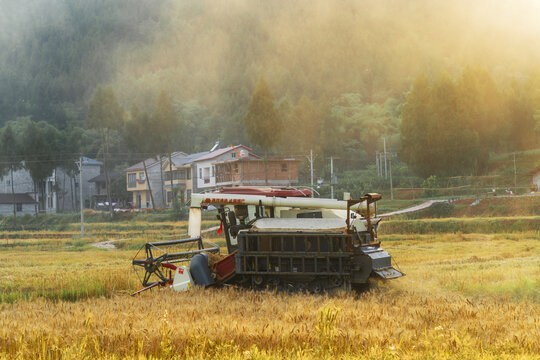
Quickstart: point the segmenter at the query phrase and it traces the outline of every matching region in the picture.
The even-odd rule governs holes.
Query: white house
[[[13,215],[13,204],[15,204],[15,210],[18,215],[31,214],[35,214],[35,207],[37,203],[30,195],[25,193],[5,194],[0,193],[0,215],[7,216]]]
[[[69,211],[78,210],[80,202],[79,195],[79,173],[70,174],[60,167],[55,168],[50,176],[44,180],[35,185],[28,170],[23,167],[13,172],[13,191],[15,195],[16,204],[22,204],[25,213],[31,207],[33,212],[35,202],[37,203],[39,212],[54,213],[58,211]],[[88,183],[89,179],[99,174],[102,163],[89,158],[83,157],[83,198],[88,204],[91,197],[95,192],[94,184]],[[12,175],[8,173],[0,177],[0,195],[6,195],[3,201],[12,201],[11,193],[12,189],[11,183]],[[32,203],[28,202],[28,198],[21,194],[27,194],[35,201]]]
[[[56,206],[57,211],[78,211],[80,207],[80,194],[79,187],[80,177],[78,172],[70,173],[59,167],[55,171],[52,178],[55,182],[57,191],[56,196],[57,205]],[[82,175],[83,179],[83,194],[84,204],[87,208],[92,206],[92,200],[97,192],[95,184],[89,181],[91,179],[99,175],[101,171],[102,162],[87,157],[83,157],[83,171]]]
[[[532,180],[531,186],[536,192],[540,191],[540,166],[538,166],[538,167],[532,170],[528,173],[531,176]]]
[[[216,188],[216,176],[215,163],[235,159],[262,159],[258,155],[254,154],[250,148],[242,145],[231,146],[221,149],[217,149],[199,157],[193,161],[193,192],[201,192],[210,191]]]

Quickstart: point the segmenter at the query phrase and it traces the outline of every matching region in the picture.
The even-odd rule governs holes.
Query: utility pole
[[[80,181],[79,185],[80,191],[80,206],[81,226],[81,240],[84,236],[84,216],[83,189],[83,179],[82,175],[83,171],[83,159],[81,155],[78,165],[79,170],[80,174]]]
[[[379,172],[379,176],[381,177],[383,176],[382,157],[383,156],[382,152],[379,152],[378,157]]]
[[[334,199],[334,189],[333,172],[333,156],[330,157],[331,175],[330,179],[331,189],[331,199]]]
[[[514,194],[516,191],[517,183],[517,179],[516,162],[516,156],[515,151],[513,155],[514,172]]]
[[[380,152],[376,151],[376,162],[377,176],[379,176],[379,153]]]
[[[390,186],[391,200],[393,200],[394,199],[393,192],[392,172],[392,158],[393,154],[391,153],[390,152],[389,163],[389,168],[390,182]]]
[[[387,139],[383,138],[384,150],[384,168],[385,178],[388,178],[387,169],[387,159],[386,144],[386,140]]]
[[[310,150],[310,166],[311,180],[312,198],[314,197],[314,193],[313,186],[314,188],[313,177],[313,173],[314,175],[313,168],[313,153],[311,148]]]

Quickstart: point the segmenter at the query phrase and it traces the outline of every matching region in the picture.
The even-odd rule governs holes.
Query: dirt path
[[[115,239],[109,240],[93,243],[90,245],[97,248],[104,249],[113,250],[111,249],[116,249],[116,247],[114,244],[115,242],[129,240],[125,238],[123,239]]]
[[[425,209],[429,207],[434,203],[441,202],[447,202],[447,200],[430,200],[421,204],[411,207],[405,209],[399,210],[396,211],[378,215],[380,217],[387,217],[395,215],[403,214],[407,213],[414,212]]]
[[[116,247],[113,243],[123,241],[129,240],[127,238],[123,238],[121,239],[115,239],[98,242],[92,243],[91,246],[102,249],[112,250],[116,249]],[[213,231],[219,230],[219,226],[215,226],[201,231],[201,233],[207,233]],[[187,234],[182,234],[179,236],[187,236]]]

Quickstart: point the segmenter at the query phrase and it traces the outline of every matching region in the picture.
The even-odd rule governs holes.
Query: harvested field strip
[[[443,233],[455,233],[459,232],[466,233],[487,233],[485,234],[540,231],[540,216],[530,216],[528,217],[506,217],[484,218],[452,218],[430,219],[406,220],[385,220],[381,222],[379,229],[379,234],[416,234]]]
[[[183,222],[173,223],[168,222],[164,223],[139,223],[135,225],[111,223],[101,223],[85,224],[86,236],[128,237],[133,237],[149,235],[155,235],[156,237],[177,236],[184,235],[187,231],[187,222]],[[74,237],[80,237],[80,224],[69,224],[68,229],[61,231],[48,230],[38,231],[18,231],[12,232],[6,231],[0,232],[0,239],[56,239]],[[203,221],[202,226],[203,230],[215,227],[220,222],[214,221]]]
[[[0,234],[0,239],[60,239],[80,237],[80,231],[78,232],[66,232],[28,233],[16,233],[10,234],[8,233]],[[136,231],[117,231],[113,232],[101,231],[89,231],[84,233],[86,237],[104,236],[112,238],[127,237],[137,237],[147,235],[155,235],[161,238],[168,236],[177,236],[173,234],[158,230],[149,230],[144,232]]]
[[[92,230],[105,230],[112,231],[117,230],[130,231],[128,230],[139,231],[150,229],[156,229],[168,231],[182,229],[187,229],[188,223],[187,221],[183,221],[173,222],[169,221],[159,222],[133,221],[127,222],[103,222],[85,223],[85,229]],[[53,231],[60,232],[69,231],[76,232],[80,231],[80,222],[72,222],[68,223],[64,223],[59,225],[51,226],[49,230],[35,230],[31,229],[14,231],[17,232],[30,232]],[[202,220],[202,229],[219,225],[219,222],[215,220]],[[0,231],[0,234],[8,234],[14,232],[8,231]],[[57,228],[61,226],[61,230]]]

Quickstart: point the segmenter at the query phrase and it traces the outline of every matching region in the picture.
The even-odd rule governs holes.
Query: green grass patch
[[[381,222],[379,228],[379,233],[384,235],[389,234],[412,234],[416,233],[420,234],[439,233],[482,233],[486,234],[501,233],[528,232],[540,232],[540,216],[532,216],[530,217],[506,217],[484,218],[452,218],[430,219],[402,220],[386,220]]]

